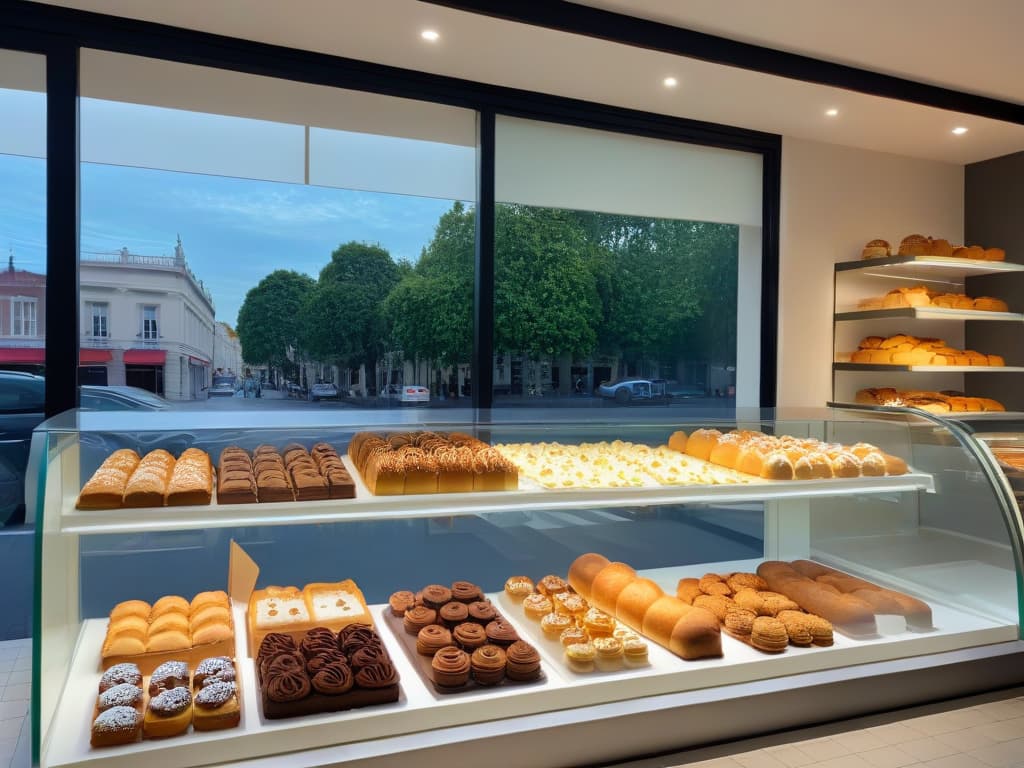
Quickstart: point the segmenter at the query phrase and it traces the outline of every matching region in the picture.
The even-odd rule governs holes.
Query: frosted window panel
[[[304,129],[300,126],[144,105],[89,99],[81,99],[81,160],[88,162],[285,182],[302,183],[304,179],[305,147]]]
[[[310,158],[309,183],[314,185],[465,201],[475,200],[475,148],[471,147],[388,136],[313,128],[310,132]]]
[[[760,155],[712,148],[500,116],[496,124],[496,199],[501,202],[631,215],[756,226],[762,226],[762,161]]]

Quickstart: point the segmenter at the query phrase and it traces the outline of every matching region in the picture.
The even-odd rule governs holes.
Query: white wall
[[[783,141],[781,195],[778,381],[778,406],[821,406],[831,398],[833,263],[858,259],[864,243],[874,238],[885,238],[895,247],[903,236],[914,232],[962,243],[964,170],[961,166],[785,137]]]

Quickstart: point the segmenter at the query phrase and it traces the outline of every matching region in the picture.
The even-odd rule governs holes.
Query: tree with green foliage
[[[243,359],[251,363],[266,363],[269,368],[282,368],[287,367],[289,350],[299,348],[302,335],[299,316],[307,297],[316,284],[310,276],[289,270],[276,270],[268,275],[256,286],[248,291],[238,315],[237,332],[242,345]]]
[[[313,357],[323,361],[337,361],[348,368],[365,364],[371,372],[384,348],[385,328],[382,306],[385,299],[400,279],[401,269],[383,247],[353,241],[339,246],[332,254],[330,262],[322,269],[318,280],[310,291],[300,313],[300,322],[304,347]]]

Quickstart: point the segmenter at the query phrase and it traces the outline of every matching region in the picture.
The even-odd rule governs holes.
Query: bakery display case
[[[968,691],[1012,678],[1021,656],[1021,518],[1013,494],[1007,494],[992,451],[963,427],[917,413],[826,410],[693,417],[671,408],[584,420],[569,411],[523,409],[479,421],[464,411],[381,413],[270,412],[255,426],[242,413],[222,412],[188,426],[186,414],[66,413],[41,425],[33,437],[42,460],[32,468],[39,544],[33,735],[40,766],[262,764],[280,754],[305,765],[391,765],[414,749],[421,765],[486,758],[494,765],[565,763],[618,759],[824,718],[935,697],[937,690]],[[120,715],[103,715],[96,695],[104,685],[126,686]],[[674,727],[692,713],[703,713],[700,727]],[[128,724],[111,745],[110,734],[121,716]],[[904,676],[908,685],[878,686]]]
[[[1024,403],[982,397],[991,388],[987,383],[992,377],[1010,377],[1024,373],[1023,361],[1015,359],[1017,344],[1012,341],[1024,333],[1024,317],[1012,296],[1000,294],[999,277],[1024,272],[1024,265],[974,256],[890,255],[888,244],[873,246],[871,241],[862,259],[837,263],[834,272],[834,313],[833,402],[881,405],[905,405],[956,418],[965,413],[1020,412]],[[990,345],[995,337],[994,348],[966,349],[972,342],[971,328],[991,325],[1006,330],[996,334],[980,334]],[[914,250],[910,235],[899,250]],[[1000,249],[989,249],[1004,258]],[[923,245],[916,250],[934,250]]]

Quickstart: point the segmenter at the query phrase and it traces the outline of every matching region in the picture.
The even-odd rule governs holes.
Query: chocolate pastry
[[[494,685],[500,683],[505,677],[507,659],[505,651],[496,645],[484,645],[473,651],[471,658],[471,669],[474,680],[480,685]]]
[[[344,663],[333,663],[324,667],[313,676],[311,683],[314,690],[319,693],[326,695],[338,695],[346,693],[353,687],[355,679],[351,669]]]
[[[134,707],[113,707],[100,713],[93,723],[92,727],[91,744],[96,747],[127,743],[137,740],[142,721],[142,716]]]
[[[268,698],[273,701],[281,703],[295,701],[305,698],[310,692],[311,684],[308,676],[303,668],[298,665],[298,657],[290,656],[282,656],[274,660],[270,665],[264,679],[264,685]],[[287,659],[295,663],[288,663]]]
[[[195,696],[195,704],[202,709],[216,709],[227,703],[232,697],[236,695],[236,686],[234,682],[228,681],[214,681],[210,680]]]
[[[363,668],[356,675],[356,683],[363,688],[372,689],[382,688],[394,685],[399,681],[399,676],[397,671],[389,661],[386,661],[381,663]]]
[[[465,581],[455,581],[451,587],[451,594],[453,599],[461,603],[471,603],[482,599],[483,596],[482,591],[478,585]]]
[[[324,627],[317,627],[309,630],[300,644],[300,650],[306,659],[310,659],[321,654],[334,652],[338,651],[338,640],[333,631]]]
[[[225,656],[206,658],[197,666],[193,678],[193,686],[201,687],[216,681],[226,682],[235,681],[236,671],[231,658]]]
[[[468,619],[469,612],[466,603],[453,601],[446,604],[439,609],[439,617],[446,627],[452,628]]]
[[[485,630],[487,638],[490,643],[504,647],[508,646],[519,639],[517,632],[508,622],[503,619],[496,619],[486,625]]]
[[[541,667],[541,662],[539,654],[533,646],[524,641],[518,640],[510,645],[506,651],[506,674],[510,680],[521,681],[528,681],[537,679],[540,675]]]
[[[103,673],[99,685],[99,692],[101,693],[115,686],[122,684],[128,684],[137,686],[141,686],[142,682],[142,675],[137,665],[133,663],[121,663],[111,667]]]
[[[400,617],[404,616],[405,611],[415,606],[415,595],[410,591],[403,590],[393,593],[389,599],[389,605],[393,615]]]
[[[153,713],[162,717],[170,717],[179,714],[190,706],[192,699],[191,693],[188,688],[179,686],[164,690],[151,698],[149,708]]]
[[[378,646],[382,644],[379,636],[372,627],[364,624],[350,624],[342,629],[338,637],[338,645],[346,655],[350,655],[355,651],[364,646],[369,645]]]
[[[484,645],[487,641],[486,633],[483,625],[473,622],[465,622],[455,627],[452,633],[453,640],[462,649],[470,652]]]
[[[424,627],[436,623],[437,617],[437,613],[434,609],[417,605],[410,609],[406,610],[403,619],[403,625],[406,633],[416,635]]]
[[[493,605],[487,600],[471,602],[468,607],[468,615],[470,620],[485,625],[499,616]]]
[[[305,659],[300,655],[296,653],[283,653],[270,657],[265,657],[260,663],[260,673],[263,678],[268,678],[274,674],[290,674],[297,671],[305,673]]]
[[[149,691],[150,696],[158,696],[161,691],[168,690],[183,686],[187,688],[189,684],[189,675],[187,663],[180,661],[168,661],[158,666],[150,678]]]
[[[436,685],[446,688],[455,688],[463,686],[468,682],[471,667],[470,656],[463,651],[453,646],[449,646],[440,650],[434,655],[431,666],[433,680]]]
[[[352,667],[358,670],[364,667],[375,665],[390,660],[382,646],[376,645],[366,645],[355,651],[349,658]]]
[[[421,630],[417,635],[416,650],[421,655],[432,657],[437,651],[452,644],[452,636],[449,630],[438,625],[429,625]]]
[[[452,593],[450,589],[441,585],[434,584],[426,587],[422,590],[422,598],[424,605],[435,610],[452,600]]]
[[[335,650],[330,653],[323,653],[311,658],[307,662],[307,670],[309,674],[314,675],[323,668],[331,664],[339,663],[348,665],[348,658],[339,650]]]
[[[107,689],[99,696],[98,708],[101,712],[117,706],[136,707],[142,704],[143,692],[139,686],[127,683],[122,683]]]

